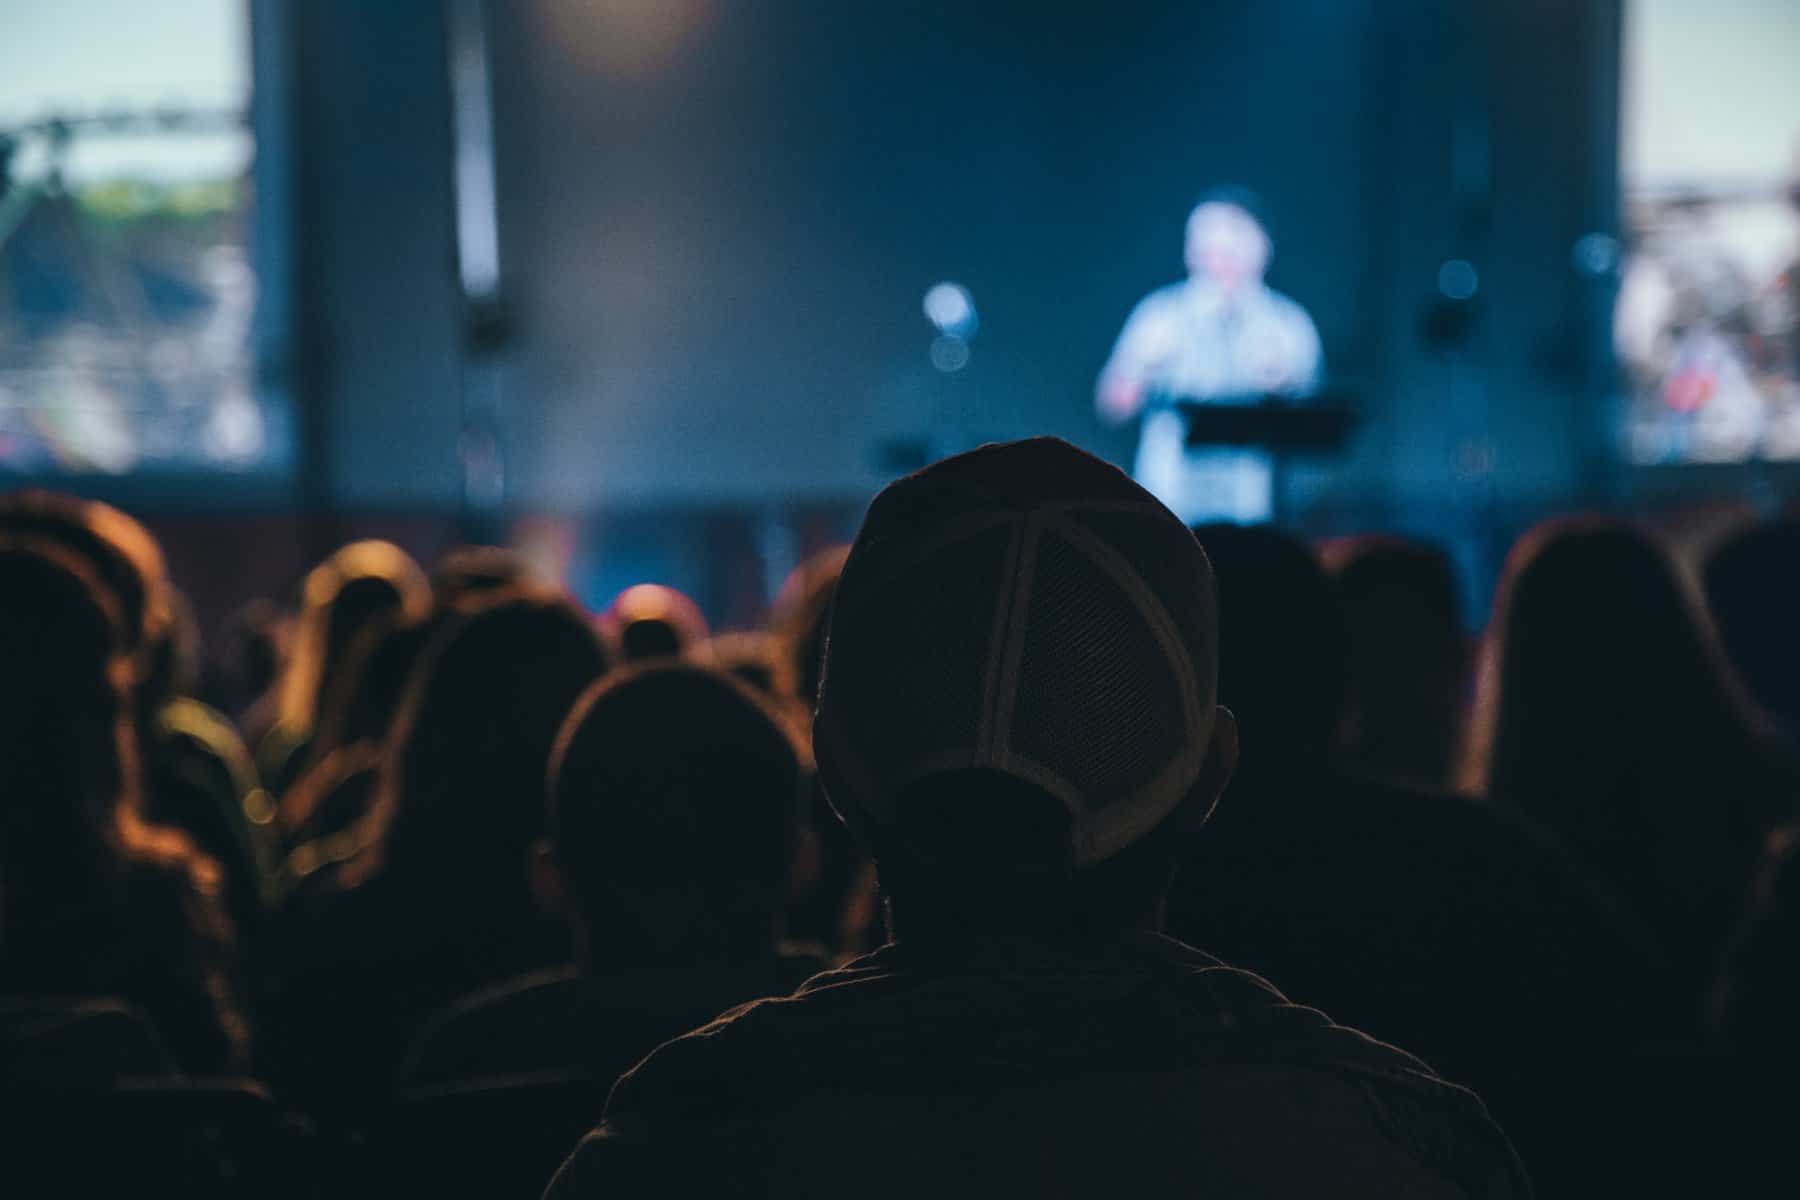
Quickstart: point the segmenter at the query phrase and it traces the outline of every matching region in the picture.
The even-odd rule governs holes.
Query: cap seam
[[[1014,523],[1009,531],[1001,568],[988,644],[989,654],[983,670],[979,716],[975,742],[976,758],[981,765],[995,762],[996,729],[1000,723],[997,708],[1001,678],[1004,671],[1003,648],[1009,635],[1011,610],[1017,599],[1019,571],[1026,531],[1022,524]]]
[[[996,646],[1000,669],[991,703],[994,720],[990,753],[995,764],[1004,766],[1011,758],[1011,724],[1015,709],[1039,546],[1045,521],[1040,514],[1034,513],[1026,518],[1019,532],[1020,548],[1014,575],[1012,599],[1006,619],[1005,637]]]
[[[875,574],[865,580],[858,580],[853,591],[846,595],[841,587],[837,603],[839,612],[849,612],[859,608],[871,598],[879,595],[903,573],[936,555],[946,548],[1017,520],[1014,513],[993,514],[988,513],[971,515],[945,524],[936,536],[918,541],[907,549],[875,567]],[[853,554],[846,564],[846,574],[857,557]]]

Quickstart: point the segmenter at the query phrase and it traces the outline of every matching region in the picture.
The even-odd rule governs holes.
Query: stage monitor
[[[1626,457],[1640,465],[1800,459],[1800,68],[1800,13],[1790,0],[1630,0],[1625,11],[1621,155],[1625,251],[1614,321],[1614,342],[1625,385],[1621,433]]]
[[[160,483],[191,491],[229,478],[265,482],[289,472],[293,437],[291,413],[279,387],[267,381],[269,310],[261,308],[258,215],[252,189],[256,147],[251,127],[251,43],[247,0],[60,0],[12,6],[0,44],[0,485],[109,479],[128,498]]]

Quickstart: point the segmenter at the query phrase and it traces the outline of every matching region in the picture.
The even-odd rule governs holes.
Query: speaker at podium
[[[1264,283],[1274,246],[1253,196],[1239,189],[1224,189],[1205,196],[1190,214],[1185,233],[1186,280],[1153,291],[1133,309],[1098,380],[1095,403],[1103,419],[1141,422],[1134,477],[1186,522],[1265,522],[1277,517],[1279,463],[1288,456],[1336,449],[1348,435],[1352,410],[1342,393],[1321,391],[1324,369],[1318,332],[1303,306]]]

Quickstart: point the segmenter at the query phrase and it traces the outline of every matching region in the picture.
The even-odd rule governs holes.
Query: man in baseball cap
[[[781,998],[754,1002],[660,1048],[616,1084],[604,1118],[551,1185],[552,1198],[649,1192],[812,1195],[1056,1194],[1519,1196],[1530,1193],[1514,1154],[1478,1100],[1407,1055],[1288,1002],[1273,986],[1159,934],[1162,906],[1183,836],[1201,827],[1229,779],[1238,747],[1233,715],[1216,705],[1217,621],[1210,565],[1188,529],[1122,472],[1057,440],[1040,439],[981,448],[934,465],[885,489],[869,509],[836,594],[813,741],[832,805],[874,853],[889,911],[890,944]]]

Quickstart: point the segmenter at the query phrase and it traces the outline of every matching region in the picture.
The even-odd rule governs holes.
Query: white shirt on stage
[[[1192,278],[1149,294],[1130,314],[1102,376],[1131,382],[1140,392],[1197,403],[1236,402],[1269,394],[1301,398],[1318,388],[1322,356],[1317,330],[1302,306],[1258,282],[1229,292],[1203,278]],[[1187,447],[1185,420],[1177,411],[1153,405],[1143,416],[1135,473],[1137,480],[1189,524],[1211,521],[1259,522],[1270,518],[1273,496],[1273,470],[1269,453],[1253,449]]]

